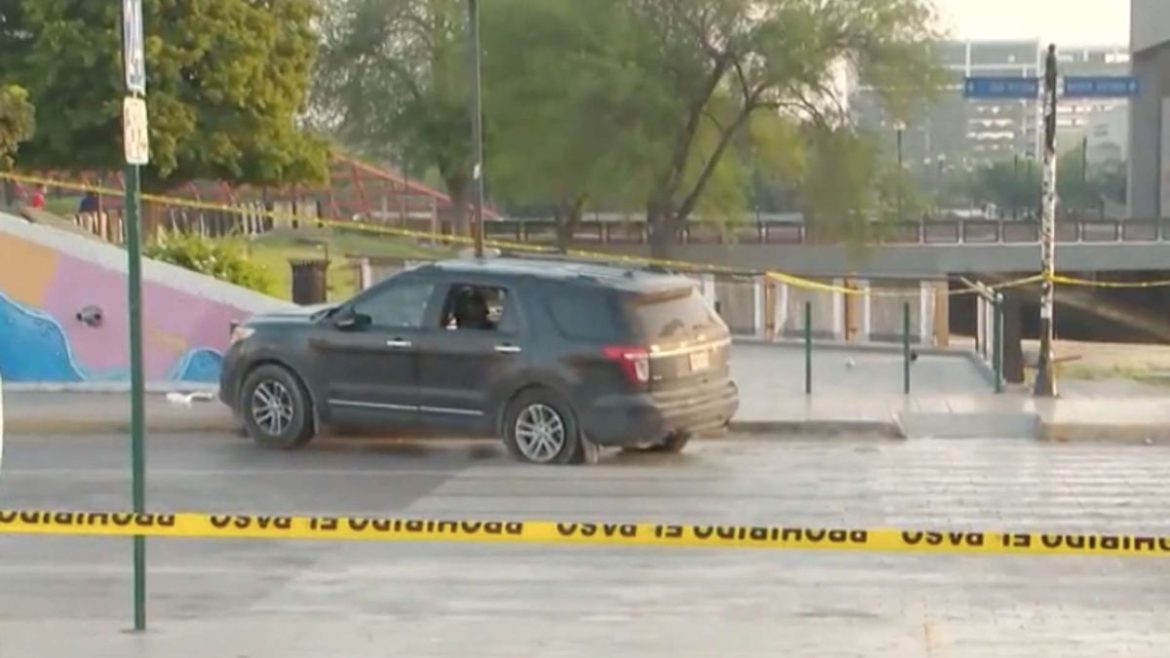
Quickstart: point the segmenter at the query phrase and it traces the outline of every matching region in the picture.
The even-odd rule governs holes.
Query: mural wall
[[[0,213],[0,377],[9,382],[79,382],[129,379],[128,334],[125,252],[114,246]],[[218,382],[223,352],[227,347],[231,322],[244,320],[254,313],[287,308],[289,304],[162,263],[148,261],[144,264],[143,303],[145,368],[147,381]]]

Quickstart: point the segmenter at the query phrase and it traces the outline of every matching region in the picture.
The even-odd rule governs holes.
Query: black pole
[[[903,160],[903,145],[904,129],[900,124],[897,130],[897,162],[898,170],[897,207],[897,219],[900,223],[904,218],[904,210],[903,189],[904,185]]]
[[[1013,154],[1013,183],[1011,196],[1012,210],[1012,215],[1013,219],[1019,219],[1019,201],[1018,192],[1020,188],[1019,173],[1019,153]]]
[[[470,29],[472,45],[472,85],[471,104],[473,153],[474,217],[474,235],[475,257],[482,258],[484,254],[484,237],[483,216],[484,194],[482,117],[482,90],[480,24],[480,18],[478,0],[468,0]]]

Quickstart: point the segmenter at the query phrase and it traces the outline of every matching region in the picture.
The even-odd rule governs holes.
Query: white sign
[[[143,98],[125,97],[123,107],[123,119],[125,160],[128,164],[143,165],[149,163],[149,134],[146,102]]]
[[[123,58],[126,86],[129,91],[140,94],[145,94],[146,88],[146,79],[144,45],[144,36],[141,0],[123,0],[122,5],[123,31]]]

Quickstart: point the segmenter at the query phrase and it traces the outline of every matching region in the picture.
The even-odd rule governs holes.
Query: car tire
[[[241,390],[240,410],[248,434],[257,445],[268,449],[291,450],[303,447],[314,437],[314,427],[312,402],[303,384],[289,369],[278,365],[262,365],[248,374]]]
[[[510,402],[505,411],[502,430],[502,439],[509,453],[517,460],[540,465],[597,463],[599,448],[583,435],[570,406],[555,392],[542,388],[525,390]]]

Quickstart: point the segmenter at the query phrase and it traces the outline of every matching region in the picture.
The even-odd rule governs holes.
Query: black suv
[[[493,258],[438,262],[403,271],[339,305],[254,317],[235,330],[221,376],[220,399],[232,408],[252,438],[262,446],[289,449],[305,445],[321,426],[427,431],[464,436],[500,436],[514,457],[537,463],[578,463],[595,461],[598,445],[679,452],[693,434],[723,430],[738,407],[738,390],[729,373],[730,336],[726,326],[687,277],[556,260]]]

